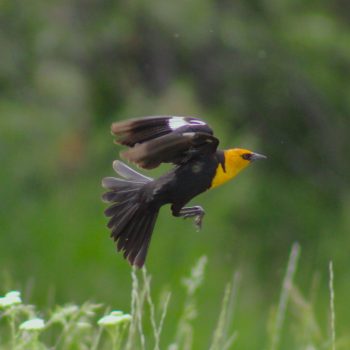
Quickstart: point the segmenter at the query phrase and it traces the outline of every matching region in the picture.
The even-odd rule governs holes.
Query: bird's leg
[[[204,209],[200,206],[195,206],[191,207],[184,207],[177,211],[172,207],[172,212],[174,216],[178,217],[189,218],[194,217],[194,221],[196,228],[199,231],[201,229],[203,218],[205,214],[205,213]]]

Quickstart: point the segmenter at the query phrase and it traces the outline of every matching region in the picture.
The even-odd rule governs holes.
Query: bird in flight
[[[219,141],[213,134],[213,130],[205,122],[198,118],[183,116],[152,116],[112,123],[111,130],[116,137],[116,143],[130,147],[121,153],[122,157],[144,169],[154,169],[162,163],[171,163],[175,165],[170,171],[156,179],[144,175],[134,170],[119,160],[113,161],[113,167],[119,177],[105,177],[102,181],[102,186],[108,191],[103,194],[103,200],[111,204],[105,211],[105,215],[110,218],[107,225],[116,244],[118,251],[122,251],[129,263],[140,268],[144,265],[153,230],[160,208],[166,204],[170,204],[173,217],[194,218],[196,227],[200,229],[205,212],[201,206],[184,206],[194,197],[207,190],[218,186],[233,178],[241,171],[254,161],[267,158],[265,156],[246,149],[235,148],[223,150],[218,149]]]

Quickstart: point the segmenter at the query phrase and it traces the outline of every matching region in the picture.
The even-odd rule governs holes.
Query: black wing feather
[[[114,123],[112,126],[112,133],[117,136],[116,142],[131,147],[130,149],[122,153],[123,157],[131,161],[144,168],[150,169],[156,167],[161,163],[167,163],[182,164],[197,155],[201,153],[215,152],[219,143],[218,139],[213,136],[213,131],[206,123],[199,119],[192,117],[159,116],[157,117],[147,117]]]
[[[214,137],[210,135],[201,133],[172,133],[136,146],[122,153],[122,156],[128,160],[137,164],[143,168],[150,169],[157,167],[161,163],[167,163],[182,164],[199,154],[214,152],[216,149],[219,141]]]
[[[154,139],[181,129],[181,132],[204,132],[213,135],[212,129],[203,121],[197,118],[191,117],[169,116],[152,116],[150,117],[146,117],[113,123],[111,129],[112,133],[117,136],[116,143],[117,143],[131,147],[137,144],[145,142]]]

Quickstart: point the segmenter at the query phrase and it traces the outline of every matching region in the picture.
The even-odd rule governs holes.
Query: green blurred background
[[[156,298],[166,287],[174,292],[164,332],[164,344],[171,341],[184,293],[180,280],[201,255],[207,255],[209,260],[204,286],[199,292],[199,314],[195,322],[195,349],[205,349],[216,320],[225,285],[236,271],[241,271],[241,285],[233,328],[239,331],[238,349],[261,349],[266,342],[269,314],[278,297],[291,244],[298,240],[303,250],[296,279],[302,293],[308,297],[313,279],[319,281],[314,306],[323,333],[327,333],[328,315],[328,261],[334,261],[337,323],[337,334],[346,335],[350,326],[350,215],[349,161],[350,107],[350,2],[343,0],[306,2],[299,0],[230,1],[226,0],[131,0],[98,1],[94,0],[33,1],[3,0],[0,4],[0,167],[1,194],[0,207],[0,268],[3,274],[1,286],[25,289],[31,302],[44,306],[54,303],[98,301],[129,312],[130,298],[130,267],[114,249],[103,214],[101,177],[114,175],[111,165],[121,149],[114,144],[109,129],[112,121],[135,117],[161,114],[201,116],[213,127],[223,146],[246,147],[269,156],[268,161],[254,164],[234,181],[195,199],[194,204],[201,204],[207,211],[202,231],[197,234],[191,222],[172,218],[169,208],[164,208],[157,223],[148,257],[147,268],[152,275],[153,291]],[[294,349],[293,337],[287,335],[283,349]],[[290,312],[287,326],[292,328],[296,315]],[[163,173],[163,167],[152,174]]]

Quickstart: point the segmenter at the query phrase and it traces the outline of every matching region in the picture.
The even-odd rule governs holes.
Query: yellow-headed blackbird
[[[123,251],[130,264],[142,267],[145,261],[152,233],[160,208],[166,204],[171,204],[171,209],[174,216],[183,218],[194,217],[197,228],[201,227],[204,211],[201,206],[184,207],[191,199],[201,193],[224,183],[234,177],[252,162],[266,157],[248,150],[236,148],[224,150],[218,150],[219,140],[214,136],[211,128],[202,120],[192,117],[166,116],[153,116],[113,123],[111,129],[113,134],[117,137],[116,143],[131,147],[120,154],[126,159],[145,169],[152,169],[163,163],[172,163],[176,166],[166,174],[155,179],[142,175],[118,160],[113,162],[113,168],[121,178],[107,177],[103,179],[102,186],[108,190],[102,197],[107,202],[112,203],[110,207],[105,210],[105,215],[110,218],[107,226],[111,229],[111,237],[116,241],[117,251]]]

